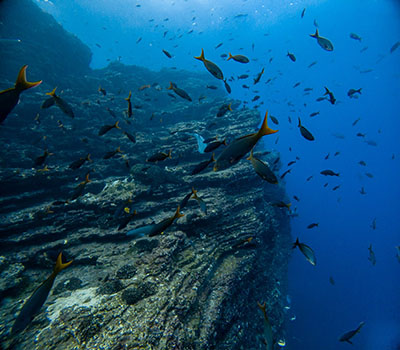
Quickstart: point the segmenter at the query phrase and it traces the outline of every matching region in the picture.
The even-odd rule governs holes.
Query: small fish
[[[178,88],[177,85],[171,82],[170,81],[170,86],[166,89],[171,90],[172,90],[179,96],[189,101],[192,101],[191,97],[182,89]]]
[[[193,186],[191,192],[186,195],[185,196],[182,200],[179,206],[180,208],[181,209],[185,208],[189,200],[192,197],[194,189]]]
[[[296,161],[290,161],[287,165],[288,167],[296,163]]]
[[[319,97],[315,100],[318,102],[319,102],[323,101],[328,99],[325,97]]]
[[[326,95],[330,96],[329,97],[329,101],[331,104],[335,104],[336,100],[332,92],[326,87],[324,87],[325,89],[324,97]]]
[[[193,199],[195,199],[198,203],[203,214],[207,215],[207,210],[206,203],[199,197],[198,197],[197,193],[198,191],[193,188],[192,189],[193,195]]]
[[[361,118],[359,118],[355,120],[352,124],[352,126],[354,126],[359,122]]]
[[[244,74],[239,76],[238,75],[237,79],[247,79],[249,76],[250,75]]]
[[[146,84],[141,86],[138,88],[138,91],[143,91],[143,90],[151,88],[151,85],[150,84]],[[139,108],[137,107],[135,106],[135,108]]]
[[[249,89],[251,88],[247,85],[243,84],[242,87],[248,89]]]
[[[275,117],[271,115],[270,118],[272,122],[276,125],[280,124],[279,123],[278,119]]]
[[[362,38],[356,34],[354,33],[350,33],[349,35],[351,39],[353,39],[361,42],[362,40]]]
[[[289,169],[285,171],[280,177],[280,179],[284,179],[285,176],[290,173],[292,169]]]
[[[106,96],[107,93],[105,89],[104,89],[100,86],[99,85],[98,92],[99,92],[103,94],[103,96]]]
[[[290,59],[291,61],[295,62],[296,60],[296,58],[294,54],[289,52],[288,51],[287,55]]]
[[[376,228],[376,218],[374,218],[370,226],[374,231]]]
[[[230,94],[231,92],[231,88],[229,84],[227,82],[225,78],[224,80],[223,80],[226,91]]]
[[[297,238],[295,243],[293,243],[293,247],[291,248],[295,249],[297,246],[306,258],[307,261],[314,266],[316,265],[316,260],[315,255],[311,247],[303,243],[300,243],[298,238]]]
[[[223,141],[219,141],[217,140],[213,142],[208,143],[204,150],[205,153],[211,152],[213,151],[222,145],[227,145],[226,140],[225,138]]]
[[[305,7],[302,11],[301,15],[301,19],[302,17],[303,19],[306,9]]]
[[[224,80],[224,77],[222,72],[220,68],[214,63],[204,58],[204,51],[202,47],[201,55],[196,57],[196,55],[194,58],[199,60],[202,61],[206,69],[216,78],[222,80]]]
[[[302,126],[300,118],[298,118],[298,126],[300,130],[302,136],[306,139],[310,141],[314,141],[315,139],[313,135],[303,126]]]
[[[250,160],[255,171],[262,179],[272,184],[277,184],[278,180],[276,176],[270,168],[268,163],[265,163],[253,155],[253,150],[252,148],[250,155],[247,159]]]
[[[320,114],[319,110],[318,112],[314,112],[310,114],[310,117],[314,117]]]
[[[148,162],[153,162],[157,163],[157,162],[165,160],[167,158],[173,159],[172,158],[171,156],[172,150],[168,150],[170,151],[167,153],[163,152],[159,152],[153,155],[146,160]]]
[[[131,118],[133,114],[132,110],[131,97],[132,95],[130,90],[128,97],[124,99],[128,102],[128,107],[127,112],[128,118]]]
[[[329,39],[319,36],[318,28],[317,27],[315,34],[311,34],[310,36],[317,39],[318,44],[325,50],[328,51],[333,51],[333,45]]]
[[[332,190],[335,191],[340,188],[340,185],[338,185],[334,187],[333,186]]]
[[[365,140],[364,142],[371,146],[375,146],[376,148],[377,144],[375,141],[371,140]]]
[[[123,134],[127,136],[129,140],[133,143],[136,143],[136,137],[135,139],[134,135],[131,134],[126,131],[123,131]]]
[[[347,332],[340,337],[339,340],[341,342],[347,342],[351,344],[353,344],[350,339],[354,337],[357,333],[359,333],[362,327],[364,326],[365,322],[361,322],[358,327],[354,330]]]
[[[331,285],[335,285],[335,281],[331,275],[329,278],[329,281]]]
[[[78,184],[78,185],[75,189],[73,194],[71,198],[71,200],[75,200],[82,195],[86,185],[92,181],[89,178],[89,172],[86,176],[84,181]]]
[[[142,37],[139,37],[136,42],[137,45],[142,39]]]
[[[356,136],[360,137],[364,137],[367,135],[363,133],[361,133],[360,132],[356,134]]]
[[[167,51],[163,49],[162,48],[162,52],[169,58],[172,58],[172,55]]]
[[[43,155],[40,156],[36,158],[34,164],[36,165],[34,166],[39,166],[43,165],[46,160],[48,156],[53,155],[53,153],[49,153],[47,149],[46,149],[43,154]]]
[[[336,156],[340,155],[340,151],[338,151],[334,153],[334,156]]]
[[[396,49],[400,47],[400,41],[396,42],[392,47],[391,46],[390,53],[393,53]]]
[[[371,262],[374,267],[376,264],[376,259],[375,254],[372,248],[372,244],[370,244],[369,249],[368,247],[369,253],[368,260]]]
[[[263,68],[260,73],[257,74],[256,78],[254,78],[254,85],[258,83],[260,80],[264,72],[264,68]]]
[[[211,85],[207,85],[206,88],[214,90],[218,89],[217,86]]]
[[[299,202],[301,200],[295,195],[293,195],[293,198],[297,201]]]
[[[293,87],[294,88],[298,87],[301,83],[302,82],[298,82],[294,84]]]
[[[11,332],[12,336],[24,330],[39,312],[46,300],[54,283],[54,281],[59,272],[71,265],[72,261],[65,263],[62,262],[62,253],[60,253],[57,258],[56,264],[53,271],[49,277],[39,286],[27,300],[22,307],[13,325]]]
[[[91,161],[90,157],[90,153],[89,155],[88,153],[86,157],[82,157],[75,161],[69,165],[69,168],[73,170],[79,169],[86,161]]]
[[[219,43],[219,44],[215,46],[215,49],[217,49],[223,45],[223,42]]]
[[[349,89],[347,93],[347,94],[349,98],[357,98],[358,96],[356,95],[357,93],[361,95],[361,92],[362,88],[358,88],[360,89]]]
[[[323,175],[326,176],[339,176],[339,173],[336,173],[331,170],[327,169],[329,170],[324,170],[319,173]]]
[[[232,59],[240,63],[244,63],[244,64],[249,62],[249,60],[246,56],[242,55],[234,55],[232,56],[230,52],[229,55],[227,59],[228,60]]]
[[[364,187],[361,187],[361,188],[360,192],[359,190],[360,194],[365,195],[366,193]]]
[[[197,174],[201,172],[205,169],[206,169],[208,165],[214,162],[215,162],[214,154],[213,152],[211,159],[209,160],[204,161],[200,163],[192,170],[191,175],[193,175]]]
[[[120,149],[120,148],[119,146],[116,150],[107,152],[104,156],[103,159],[109,159],[113,157],[118,153],[123,153]]]
[[[264,318],[263,340],[265,344],[265,350],[273,350],[274,346],[274,339],[271,325],[268,318],[266,311],[266,303],[261,304],[257,302],[258,307],[259,307],[263,314]]]
[[[119,122],[118,120],[115,124],[111,125],[105,125],[100,128],[98,135],[101,136],[105,135],[106,133],[115,128],[118,129],[120,129],[119,124],[118,126]]]
[[[318,227],[319,225],[319,223],[312,223],[308,225],[307,228],[307,229],[311,229],[315,227]]]
[[[270,204],[275,207],[281,208],[285,208],[289,210],[290,210],[291,204],[292,203],[286,203],[282,201],[277,202]]]
[[[317,61],[314,61],[308,65],[308,68],[312,68],[311,67],[317,64]]]
[[[257,95],[253,97],[255,98],[252,99],[252,103],[253,102],[257,101],[260,97],[261,96]]]
[[[32,82],[28,82],[26,79],[26,70],[28,66],[24,65],[20,70],[18,74],[16,82],[14,87],[4,90],[0,92],[0,124],[5,120],[8,115],[18,103],[20,94],[24,91],[31,88],[37,86],[42,83],[42,81]]]
[[[279,130],[273,130],[268,127],[267,123],[268,111],[267,111],[264,118],[263,122],[258,132],[243,136],[236,139],[226,147],[222,153],[218,157],[215,163],[214,167],[214,171],[225,169],[235,164],[250,151],[263,136],[273,134]]]
[[[313,177],[313,175],[309,176],[306,180],[306,181],[310,181]]]
[[[230,104],[223,104],[219,109],[217,113],[217,117],[221,117],[225,115],[228,111],[233,111],[231,107],[232,103],[228,103]]]
[[[373,178],[374,177],[373,174],[366,172],[365,175],[370,178]]]
[[[74,118],[74,114],[72,109],[68,103],[60,97],[56,95],[55,90],[56,92],[56,88],[55,88],[50,92],[45,94],[51,96],[49,99],[45,100],[41,107],[42,108],[47,108],[53,106],[54,104],[60,108],[62,112],[72,118]]]

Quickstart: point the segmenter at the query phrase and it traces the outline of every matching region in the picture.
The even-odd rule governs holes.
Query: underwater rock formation
[[[0,282],[1,312],[0,339],[4,347],[19,349],[72,349],[80,346],[89,349],[262,349],[263,317],[256,302],[265,302],[276,340],[284,337],[284,313],[287,265],[291,240],[287,209],[272,205],[285,199],[284,186],[265,183],[254,171],[250,161],[244,159],[226,171],[212,172],[212,164],[198,175],[191,175],[193,168],[212,154],[199,154],[194,133],[201,134],[205,139],[217,136],[230,142],[237,137],[256,131],[260,120],[259,111],[239,108],[239,101],[232,101],[233,111],[217,119],[218,108],[228,101],[222,88],[211,92],[205,88],[214,81],[207,75],[167,69],[157,72],[116,62],[101,70],[89,70],[90,53],[84,45],[63,30],[46,14],[40,26],[53,25],[64,57],[74,49],[74,59],[82,64],[69,66],[76,79],[59,84],[61,66],[52,72],[45,69],[40,57],[30,57],[29,74],[45,81],[35,91],[24,94],[22,101],[0,127],[1,151],[0,214]],[[58,276],[51,294],[39,313],[25,331],[10,339],[10,329],[23,302],[49,274],[60,251],[72,265]],[[125,234],[132,229],[157,222],[171,216],[193,186],[206,204],[207,214],[203,212],[196,199],[191,198],[181,211],[184,215],[161,235],[133,239]],[[75,118],[71,119],[58,108],[40,109],[42,103],[56,84],[66,91],[60,96],[74,109]],[[1,78],[19,70],[29,49],[16,58],[6,57],[0,72]],[[192,95],[193,103],[167,94],[170,80]],[[97,136],[101,126],[114,124],[118,119],[121,129],[135,136],[135,144],[117,128],[102,136]],[[274,152],[265,152],[260,141],[255,152],[271,164],[280,156]],[[156,163],[145,162],[154,153],[172,151],[171,157]],[[89,171],[90,181],[77,199],[71,200],[72,195]],[[69,168],[70,163],[90,153],[92,158],[75,171]],[[51,153],[43,166],[35,166],[34,161],[47,149]],[[126,116],[128,91],[132,91],[133,117]],[[110,159],[103,159],[104,155],[118,147],[124,152]],[[28,1],[18,0],[19,8],[26,3],[26,12],[39,11]],[[40,55],[50,57],[51,52],[42,41],[32,38],[39,45],[43,43]],[[9,19],[8,33],[14,33],[18,28],[12,14]],[[119,226],[134,209],[138,213],[120,231]],[[97,91],[99,85],[106,90],[106,96]],[[140,90],[147,83],[150,87]]]

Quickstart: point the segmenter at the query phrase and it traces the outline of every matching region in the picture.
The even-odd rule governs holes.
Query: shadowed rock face
[[[75,54],[76,61],[87,62],[69,73],[76,77],[60,87],[61,96],[74,109],[75,117],[72,121],[55,107],[41,111],[40,106],[45,97],[44,92],[52,90],[60,73],[59,67],[48,80],[40,60],[51,54],[44,41],[34,41],[43,50],[31,61],[28,74],[45,81],[37,89],[24,93],[23,99],[0,128],[1,158],[0,187],[0,294],[3,299],[0,316],[4,321],[0,327],[0,339],[4,347],[13,342],[14,349],[28,349],[32,344],[41,349],[72,349],[76,347],[119,349],[262,349],[263,317],[257,307],[257,301],[266,302],[268,315],[277,340],[285,335],[283,330],[287,264],[291,239],[287,212],[270,204],[285,199],[284,186],[267,184],[255,174],[250,162],[244,159],[226,171],[212,172],[212,165],[198,175],[189,175],[197,164],[210,158],[210,154],[199,154],[193,132],[200,133],[205,139],[215,136],[229,140],[256,131],[261,117],[256,110],[239,109],[237,101],[233,101],[233,111],[220,118],[215,118],[219,107],[227,101],[222,88],[211,92],[204,87],[216,83],[208,75],[169,70],[154,72],[142,68],[114,63],[102,70],[92,71],[88,68],[90,52],[55,23],[48,15],[30,25],[44,31],[49,26],[55,26],[61,53],[81,47]],[[22,334],[10,340],[8,334],[22,301],[49,275],[60,250],[68,260],[73,259],[73,264],[58,276],[53,290],[40,313]],[[171,217],[184,196],[191,191],[192,185],[207,205],[207,215],[203,214],[196,199],[191,199],[182,211],[185,216],[176,221],[163,235],[133,239],[125,235],[129,230]],[[167,96],[168,81],[173,81],[193,98],[192,102]],[[119,130],[113,130],[100,138],[97,133],[101,126],[114,124],[118,119],[123,130],[135,135],[137,142],[133,143]],[[64,204],[90,169],[92,182],[87,184],[81,197]],[[38,171],[33,162],[46,149],[53,153],[46,161],[49,171]],[[154,164],[145,162],[153,153],[172,149],[172,158]],[[127,214],[126,206],[138,213],[121,232],[116,229]],[[68,165],[89,153],[94,160],[73,171]],[[124,99],[131,89],[132,93],[133,118],[126,117],[127,103]],[[106,160],[102,156],[119,146],[125,155]],[[17,1],[19,7],[26,11],[41,11],[27,1]],[[4,67],[14,66],[15,75],[23,61],[14,62],[8,55]],[[272,152],[260,158],[272,164],[278,155]],[[10,32],[20,29],[10,14]],[[153,87],[139,91],[141,85],[158,83],[161,89]],[[105,97],[96,90],[100,84],[107,92]],[[0,77],[10,73],[1,65]],[[272,141],[268,135],[265,139],[267,150]],[[263,152],[261,141],[254,153]],[[20,54],[22,58],[30,51],[26,48]],[[208,97],[197,103],[201,95]],[[38,112],[40,123],[34,120]],[[251,243],[244,241],[253,236]],[[88,72],[83,78],[82,69]]]

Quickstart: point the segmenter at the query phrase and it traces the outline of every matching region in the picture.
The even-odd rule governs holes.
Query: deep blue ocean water
[[[400,149],[399,144],[400,123],[399,112],[400,90],[400,47],[391,54],[391,47],[400,40],[400,2],[393,0],[266,1],[152,0],[140,1],[108,0],[38,1],[39,5],[54,16],[67,30],[75,34],[93,50],[92,68],[100,68],[115,60],[159,70],[164,67],[175,67],[195,71],[204,71],[203,64],[192,58],[204,48],[206,57],[219,65],[227,77],[234,76],[231,97],[248,102],[248,106],[263,104],[258,107],[262,116],[266,110],[279,120],[279,133],[265,138],[264,144],[267,149],[276,149],[280,152],[283,166],[281,173],[289,168],[285,164],[299,157],[285,180],[293,211],[299,215],[292,218],[292,235],[314,248],[317,260],[317,266],[310,265],[298,250],[293,251],[289,274],[289,287],[290,308],[287,312],[288,335],[286,348],[298,350],[331,350],[336,349],[373,350],[400,349],[400,266],[394,247],[400,245],[399,198]],[[338,339],[343,333],[356,327],[363,320],[366,325],[354,339],[354,345],[339,343]],[[329,38],[335,47],[332,52],[324,51],[309,34],[315,33],[315,24],[319,27],[320,35]],[[222,59],[220,55],[229,52],[248,56],[252,61],[246,65]],[[298,116],[316,138],[312,143],[302,137],[297,126]],[[337,100],[334,106],[326,100],[316,102],[323,95],[325,85],[333,92]],[[328,168],[340,173],[340,177],[324,177],[319,172]],[[348,98],[347,91],[362,88],[362,93],[357,100]],[[368,248],[371,243],[376,256],[376,266],[368,260]],[[264,66],[265,72],[259,84],[253,86],[253,78]],[[311,222],[319,222],[319,228],[306,229]],[[349,37],[352,32],[362,37],[361,42]],[[292,62],[287,55],[288,50],[296,56],[296,62]],[[240,74],[249,74],[248,80],[236,80]],[[169,59],[162,53],[162,49],[169,51],[174,59]],[[250,102],[255,95],[262,96],[257,102]],[[320,112],[315,118],[308,116],[314,112]],[[313,88],[306,96],[304,88]],[[376,218],[376,230],[370,227]],[[330,275],[335,280],[334,286],[329,281]],[[370,145],[365,141],[374,141],[376,146]],[[251,89],[242,88],[246,83]],[[366,194],[359,193],[363,187]]]

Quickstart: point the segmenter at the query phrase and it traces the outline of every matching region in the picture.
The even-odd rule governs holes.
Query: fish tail
[[[216,161],[214,155],[214,153],[212,153],[211,162],[215,162]]]
[[[192,187],[192,195],[195,197],[197,197],[197,194],[195,193],[199,192],[193,188],[195,187]]]
[[[300,243],[298,237],[297,237],[295,242],[293,244],[292,249],[294,249],[298,246],[299,246]]]
[[[176,219],[184,216],[184,214],[181,214],[180,211],[180,206],[178,206],[173,218]]]
[[[288,207],[286,208],[290,210],[291,204],[292,203],[287,203],[289,204],[285,204],[285,206]]]
[[[325,92],[324,96],[330,93],[329,89],[327,87],[323,87],[325,88]]]
[[[117,153],[123,153],[120,148],[119,146],[116,150]]]
[[[124,99],[127,101],[130,101],[131,97],[131,92],[130,90],[128,97]]]
[[[310,34],[311,37],[318,38],[319,36],[318,28],[316,28],[316,30],[315,34]]]
[[[204,55],[204,51],[203,47],[200,55],[201,56],[194,56],[194,58],[199,60],[204,61],[205,59]]]
[[[222,143],[223,144],[226,146],[227,145],[226,138],[225,138]]]
[[[255,148],[251,149],[250,156],[246,159],[248,160],[252,160],[253,158],[253,149]]]
[[[228,108],[229,111],[233,111],[231,106],[232,104],[233,103],[229,103]]]
[[[168,158],[172,159],[171,153],[172,155],[172,149],[170,149],[168,153]]]
[[[173,90],[173,85],[171,81],[170,84],[170,86],[166,89],[170,90]]]
[[[52,272],[56,275],[62,270],[69,266],[69,265],[74,261],[72,260],[66,263],[62,263],[62,252],[60,252],[57,258],[56,264],[54,268],[54,272]]]
[[[298,127],[301,127],[301,121],[299,116],[298,121]]]
[[[18,74],[17,79],[15,84],[15,88],[18,90],[22,91],[36,86],[42,83],[42,80],[35,82],[28,82],[26,79],[26,70],[28,66],[29,65],[24,65],[20,70]]]
[[[88,161],[92,161],[90,157],[90,155],[89,153],[86,157],[87,162]]]
[[[90,173],[88,173],[85,178],[84,184],[85,183],[86,184],[91,182],[91,180],[89,178]]]
[[[226,59],[229,60],[233,58],[233,57],[229,51],[229,57]]]
[[[57,88],[56,86],[51,92],[46,93],[46,95],[48,95],[54,97],[56,95],[55,92]]]
[[[267,110],[261,127],[258,132],[258,136],[261,137],[267,135],[273,134],[277,132],[278,132],[278,130],[274,130],[268,127],[267,122],[268,112]]]
[[[121,129],[119,126],[119,121],[117,121],[114,125],[115,128],[120,129]]]

